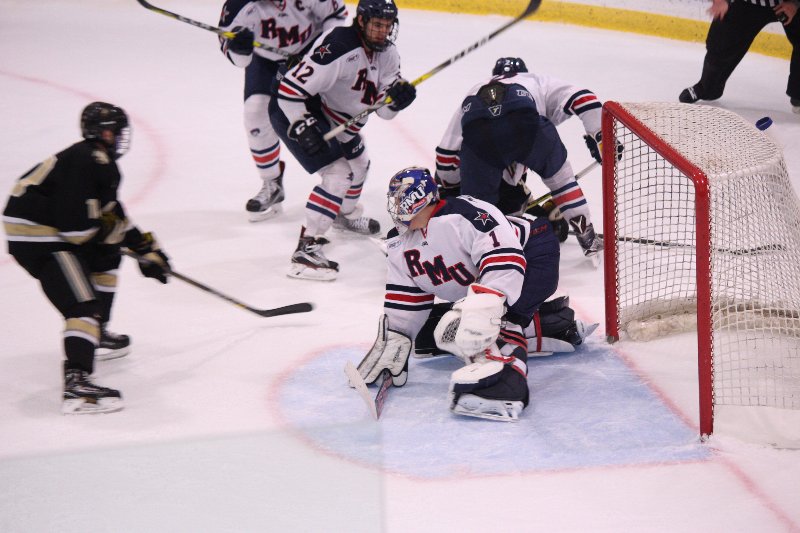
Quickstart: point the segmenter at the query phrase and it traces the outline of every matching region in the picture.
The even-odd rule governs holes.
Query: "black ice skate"
[[[277,178],[270,180],[265,180],[261,190],[251,199],[246,203],[246,209],[250,214],[250,222],[256,222],[265,220],[282,212],[282,203],[285,198],[282,182],[285,166],[285,162],[279,161],[280,174]]]
[[[101,324],[100,331],[100,338],[98,346],[95,352],[95,360],[102,361],[119,358],[130,354],[130,336],[111,332],[106,329],[106,324]]]
[[[698,85],[694,85],[685,89],[680,93],[679,98],[680,103],[687,103],[692,104],[703,98],[698,94]]]
[[[123,407],[120,391],[96,385],[90,381],[88,373],[82,370],[65,368],[64,375],[64,387],[62,409],[63,414],[83,414],[106,413],[120,411]]]
[[[324,237],[315,237],[301,236],[296,250],[291,259],[291,266],[287,275],[294,278],[324,281],[335,280],[338,273],[338,263],[327,259],[322,252],[322,246],[330,242]]]
[[[337,229],[351,232],[363,235],[374,235],[380,233],[380,225],[378,221],[369,217],[362,216],[363,208],[359,205],[352,213],[345,215],[340,213],[334,220],[333,226]]]
[[[596,268],[599,264],[601,258],[603,247],[603,239],[596,234],[592,223],[587,224],[584,216],[580,215],[569,220],[569,222],[573,229],[580,245],[583,250],[584,256],[590,260]]]

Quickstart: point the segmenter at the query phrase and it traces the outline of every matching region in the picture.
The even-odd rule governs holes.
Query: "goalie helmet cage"
[[[619,339],[621,330],[634,340],[648,340],[679,331],[697,330],[700,434],[704,439],[717,428],[742,436],[736,425],[760,426],[745,431],[771,443],[791,447],[800,442],[800,276],[800,210],[781,151],[768,136],[732,112],[710,106],[663,103],[606,103],[603,112],[603,203],[605,244],[606,327],[609,343]],[[616,159],[612,139],[625,145],[621,159]],[[789,435],[781,434],[790,425]]]

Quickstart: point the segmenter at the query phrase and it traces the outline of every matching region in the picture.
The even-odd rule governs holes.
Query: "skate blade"
[[[593,268],[597,269],[601,267],[602,263],[602,252],[598,252],[593,254],[585,256],[588,261],[592,264]]]
[[[126,356],[130,353],[130,346],[114,350],[106,348],[97,348],[95,351],[95,361],[102,361],[111,360],[119,358]]]
[[[124,405],[121,398],[103,398],[94,402],[89,401],[85,398],[72,399],[64,400],[62,404],[62,414],[92,414],[109,413],[119,411],[123,409]]]
[[[291,278],[318,281],[332,281],[336,279],[338,274],[338,271],[326,268],[319,268],[317,269],[300,264],[292,263],[286,275]]]
[[[523,406],[522,401],[509,401],[505,402],[497,400],[493,400],[483,401],[477,397],[470,395],[460,397],[458,402],[452,403],[450,408],[453,413],[459,415],[491,420],[507,422],[518,422]]]
[[[276,203],[266,209],[262,211],[254,212],[248,212],[249,217],[249,221],[253,223],[267,220],[273,218],[278,215],[282,213],[282,207],[281,203]]]

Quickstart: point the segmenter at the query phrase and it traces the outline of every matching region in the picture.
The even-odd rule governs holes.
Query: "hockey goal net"
[[[727,412],[724,427],[735,426],[745,419],[759,426],[800,426],[800,255],[800,210],[780,148],[763,132],[734,113],[710,106],[661,103],[606,103],[603,115],[603,138],[624,144],[622,158],[614,160],[614,142],[605,142],[603,177],[607,335],[612,343],[624,332],[631,340],[648,340],[683,331],[697,330],[701,435],[723,428],[722,414]],[[799,434],[761,437],[791,447]]]

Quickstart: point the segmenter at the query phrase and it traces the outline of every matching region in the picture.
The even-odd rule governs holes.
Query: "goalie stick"
[[[540,6],[542,0],[531,0],[522,13],[487,36],[471,45],[419,77],[410,83],[415,87],[474,50],[484,45],[499,34],[533,14]],[[370,114],[391,103],[392,99],[387,96],[384,100],[374,105],[367,108],[343,123],[333,128],[323,135],[323,140],[328,141],[354,124],[361,121]]]
[[[167,268],[166,271],[169,275],[226,301],[240,308],[263,317],[271,317],[290,314],[310,312],[314,308],[313,304],[306,302],[280,307],[269,309],[260,309],[254,308],[232,297],[226,295],[216,290],[172,269]],[[153,263],[131,251],[123,249],[122,254],[135,259],[140,262]]]
[[[235,33],[191,19],[167,10],[158,7],[151,4],[145,0],[137,0],[137,2],[147,9],[174,19],[215,33],[227,39],[231,39],[235,37]],[[292,55],[280,48],[276,48],[256,40],[253,41],[254,47],[261,48],[269,52],[275,53],[287,58]]]
[[[380,384],[377,395],[373,399],[364,380],[353,363],[348,361],[345,366],[345,373],[349,380],[350,385],[354,387],[364,401],[369,411],[374,419],[378,420],[382,412],[388,393],[389,388],[392,386],[392,378],[389,369],[384,369],[379,378]]]

